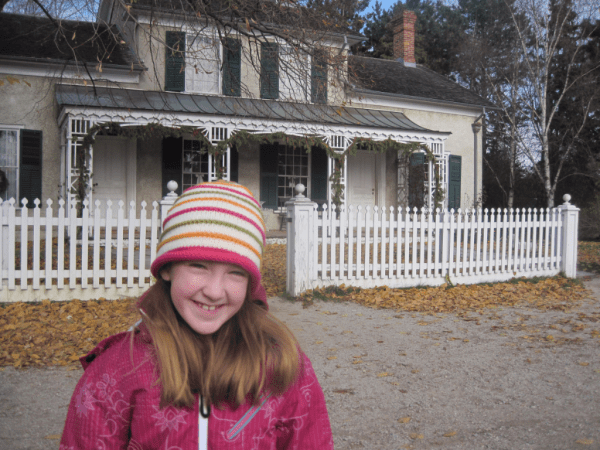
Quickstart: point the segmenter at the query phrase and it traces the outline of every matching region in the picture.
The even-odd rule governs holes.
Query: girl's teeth
[[[202,309],[209,311],[212,311],[216,309],[216,306],[211,306],[201,305]]]

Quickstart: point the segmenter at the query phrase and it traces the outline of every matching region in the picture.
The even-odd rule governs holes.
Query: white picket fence
[[[50,199],[43,211],[37,198],[33,209],[26,208],[26,199],[19,208],[12,199],[0,204],[0,252],[2,259],[0,274],[0,301],[32,301],[46,299],[56,300],[102,298],[115,298],[140,295],[151,283],[150,262],[154,259],[160,231],[159,202],[153,202],[152,209],[148,211],[146,202],[142,202],[138,213],[135,202],[131,202],[127,211],[123,200],[114,205],[110,200],[103,204],[98,200],[90,210],[88,200],[84,202],[82,217],[78,217],[74,208],[67,214],[64,200],[60,200],[56,212]],[[161,209],[173,203],[165,198],[160,204]]]
[[[407,287],[421,285],[439,285],[445,282],[468,284],[506,280],[515,277],[552,276],[562,272],[573,278],[576,270],[578,209],[569,203],[570,195],[564,205],[554,209],[492,210],[471,209],[454,211],[403,209],[351,206],[336,211],[335,206],[318,211],[316,204],[305,198],[297,197],[288,203],[288,228],[287,291],[292,295],[298,295],[305,290],[330,285]]]

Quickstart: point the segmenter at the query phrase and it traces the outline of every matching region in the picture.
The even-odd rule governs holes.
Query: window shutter
[[[176,192],[179,196],[182,192],[182,154],[183,138],[163,138],[162,147],[162,195],[163,197],[169,193],[167,186],[167,183],[172,180],[176,181],[178,184],[178,188]]]
[[[261,98],[266,99],[279,99],[279,75],[278,44],[274,43],[261,43]]]
[[[32,130],[21,130],[20,135],[20,158],[19,191],[19,206],[21,199],[27,198],[28,202],[27,207],[32,208],[35,206],[33,202],[36,198],[42,200],[41,160],[42,152],[42,131]]]
[[[231,38],[227,38],[224,42],[223,83],[223,95],[240,97],[241,95],[241,45],[239,40]]]
[[[327,203],[327,172],[328,158],[325,150],[319,147],[313,147],[311,151],[311,193],[310,197],[312,201],[316,202],[320,208],[325,203]]]
[[[264,208],[275,209],[278,207],[277,200],[278,164],[279,146],[276,144],[266,144],[260,146],[260,200],[265,203],[263,205]]]
[[[412,208],[414,207],[421,208],[425,205],[425,172],[426,168],[425,161],[425,153],[416,152],[411,154],[410,158],[409,179],[409,207]]]
[[[166,34],[165,80],[165,91],[181,92],[185,91],[185,32],[167,31]]]
[[[327,66],[325,60],[317,55],[313,56],[313,62],[311,70],[311,101],[315,103],[327,104]]]
[[[457,155],[449,155],[449,173],[448,196],[448,209],[454,208],[456,210],[460,208],[461,192],[461,163],[462,157]]]
[[[239,178],[239,155],[238,151],[236,147],[232,147],[230,150],[230,158],[229,177],[230,181],[238,182]]]

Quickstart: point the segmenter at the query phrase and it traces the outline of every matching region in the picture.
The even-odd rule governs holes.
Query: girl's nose
[[[222,275],[212,272],[210,276],[206,277],[204,286],[202,288],[202,292],[204,296],[208,299],[212,301],[218,301],[224,297],[225,293],[224,280]]]

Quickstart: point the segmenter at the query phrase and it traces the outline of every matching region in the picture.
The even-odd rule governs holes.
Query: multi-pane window
[[[277,195],[279,204],[295,195],[294,189],[297,183],[301,183],[305,186],[308,186],[308,156],[304,149],[300,148],[296,148],[289,146],[283,146],[279,148],[278,177],[278,188]]]
[[[211,37],[201,35],[193,36],[188,34],[187,39],[185,74],[186,92],[197,93],[218,94],[220,91],[220,40]]]
[[[305,102],[308,100],[308,87],[309,81],[308,56],[300,48],[287,45],[282,45],[280,48],[280,87],[280,99],[285,100]]]
[[[208,181],[208,175],[209,171],[208,158],[209,156],[207,150],[202,148],[200,140],[183,140],[183,146],[182,169],[183,175],[183,190],[196,185],[204,181]]]
[[[18,199],[18,186],[19,164],[19,130],[0,129],[0,169],[4,172],[8,182],[8,186],[6,190],[0,193],[2,199],[6,200],[12,198]]]

